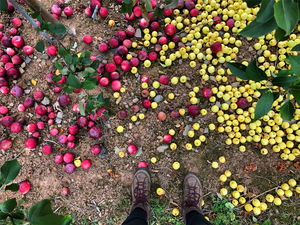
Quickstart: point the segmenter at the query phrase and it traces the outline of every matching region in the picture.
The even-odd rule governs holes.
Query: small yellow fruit
[[[77,159],[79,160],[75,160],[74,163],[74,164],[76,167],[80,167],[81,165],[81,160]]]
[[[178,78],[177,77],[173,77],[171,80],[171,83],[175,85],[178,83]]]
[[[245,186],[239,185],[238,184],[237,189],[239,192],[244,192],[245,188],[243,187]]]
[[[216,161],[212,162],[212,164],[211,164],[213,168],[216,168],[214,169],[218,168],[218,162],[214,162]]]
[[[178,162],[174,162],[173,164],[173,168],[174,170],[178,170],[180,167],[180,163]]]
[[[269,202],[273,202],[274,200],[274,196],[270,194],[269,193],[266,197],[266,200]]]
[[[225,163],[225,161],[226,161],[224,156],[221,156],[219,159],[220,164],[221,163]]]
[[[233,191],[232,194],[233,197],[237,199],[240,197],[240,193],[237,191]]]
[[[157,161],[158,160],[154,157],[152,157],[151,160],[152,163],[156,163]]]
[[[120,151],[122,152],[119,152],[119,155],[122,159],[125,155],[125,152],[124,151]]]
[[[171,129],[169,130],[169,134],[173,136],[174,134],[175,136],[175,130]]]
[[[259,207],[260,205],[260,201],[258,199],[254,199],[252,202],[252,203],[255,207]]]
[[[170,147],[172,150],[176,150],[177,148],[177,147],[176,143],[172,143],[171,142]]]
[[[261,211],[265,211],[267,208],[267,204],[263,202],[262,201],[259,207]]]
[[[115,21],[113,20],[109,20],[109,26],[114,26],[115,25]]]
[[[227,179],[227,177],[223,174],[218,178],[223,182],[225,182]]]
[[[279,196],[283,196],[284,194],[284,190],[280,189],[279,188],[276,192]]]
[[[294,179],[290,179],[288,182],[288,184],[292,187],[296,186],[297,183]]]
[[[172,211],[172,215],[174,216],[178,216],[179,214],[179,209],[178,208],[174,208]]]
[[[187,150],[191,150],[192,148],[192,144],[188,143],[185,145],[185,147]]]
[[[286,190],[288,190],[289,189],[289,185],[286,183],[284,183],[281,185],[281,189]]]
[[[139,119],[141,119],[141,120],[145,118],[145,116],[142,112],[140,115],[139,113]]]
[[[233,205],[236,206],[238,205],[238,201],[235,199],[233,199],[232,202]]]
[[[240,204],[244,204],[246,201],[247,200],[243,197],[240,197],[239,200]]]
[[[244,207],[247,212],[253,211],[252,210],[253,208],[251,204],[246,204]]]
[[[156,192],[159,196],[164,194],[166,192],[161,188],[157,188]]]
[[[228,192],[226,188],[222,188],[220,191],[220,194],[224,196],[227,195]]]
[[[122,133],[124,129],[122,126],[118,126],[117,128],[117,132]]]
[[[290,190],[286,190],[285,193],[286,198],[287,197],[291,197],[293,194],[294,193]]]
[[[158,81],[154,81],[153,84],[152,84],[155,89],[159,88],[160,85]]]
[[[224,174],[225,174],[226,177],[230,177],[231,176],[231,172],[228,170],[226,170]]]
[[[234,189],[238,186],[237,185],[236,181],[230,181],[230,186],[233,190]]]
[[[282,202],[280,198],[276,197],[274,200],[274,204],[278,206],[281,205]]]
[[[253,208],[253,212],[256,216],[257,215],[261,214],[261,212],[260,208],[256,207]]]
[[[132,116],[131,119],[134,123],[137,119],[137,117],[136,116]]]

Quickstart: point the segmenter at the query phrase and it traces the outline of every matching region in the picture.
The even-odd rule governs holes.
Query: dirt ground
[[[247,152],[241,153],[236,146],[226,146],[227,135],[208,130],[208,124],[216,123],[216,116],[209,109],[214,104],[202,99],[199,106],[208,110],[207,115],[193,118],[185,115],[173,120],[170,115],[172,109],[186,108],[185,103],[189,101],[188,94],[195,85],[202,89],[219,85],[213,81],[202,82],[198,72],[200,64],[193,69],[188,66],[189,60],[178,60],[169,68],[164,68],[157,62],[148,69],[140,65],[137,72],[141,75],[148,74],[150,78],[150,84],[162,74],[166,74],[170,78],[185,75],[188,79],[186,84],[162,86],[155,91],[164,97],[156,109],[142,109],[141,85],[136,76],[120,71],[120,80],[127,91],[121,94],[122,100],[117,105],[111,89],[98,86],[88,94],[97,94],[103,90],[105,97],[111,96],[109,111],[111,118],[96,123],[103,133],[99,140],[93,140],[89,137],[87,128],[81,130],[76,136],[76,147],[71,151],[80,159],[90,158],[93,167],[84,172],[80,167],[71,174],[66,174],[62,166],[54,163],[55,154],[68,152],[67,147],[51,143],[54,150],[52,154],[46,155],[41,152],[41,148],[48,140],[57,142],[56,137],[50,136],[48,124],[40,134],[38,147],[33,150],[26,149],[24,145],[25,139],[29,136],[26,128],[19,134],[12,134],[8,128],[0,127],[0,138],[10,137],[13,141],[13,149],[8,151],[1,150],[0,163],[17,158],[22,168],[15,182],[28,179],[32,186],[31,191],[25,195],[25,208],[40,200],[47,198],[53,200],[53,209],[60,214],[72,214],[75,224],[120,224],[129,213],[131,195],[130,191],[131,179],[140,160],[148,163],[152,178],[152,197],[158,198],[154,191],[160,186],[167,192],[162,202],[167,202],[166,212],[170,212],[181,203],[181,183],[187,171],[195,172],[201,178],[205,197],[204,213],[212,219],[213,215],[210,210],[212,199],[221,188],[219,177],[225,170],[230,170],[235,180],[246,186],[249,192],[259,194],[284,182],[289,178],[300,179],[300,172],[295,170],[292,164],[288,164],[286,170],[278,172],[275,166],[279,156],[271,151],[266,157],[261,155],[259,147],[247,143]],[[103,5],[109,9],[109,16],[105,19],[98,17],[94,22],[83,13],[75,10],[72,18],[61,17],[61,22],[73,31],[73,35],[67,35],[62,42],[65,47],[77,45],[76,52],[90,51],[91,55],[99,56],[98,46],[100,42],[107,42],[119,30],[124,30],[130,25],[138,28],[138,21],[128,22],[123,15],[117,12],[119,6],[112,1],[104,1]],[[49,84],[44,80],[46,73],[55,72],[53,59],[35,51],[23,74],[15,83],[28,90],[20,99],[9,95],[0,95],[0,105],[10,106],[10,115],[17,120],[24,117],[26,124],[39,121],[33,109],[27,109],[25,113],[20,113],[16,107],[36,91],[42,90],[53,106],[59,95],[54,93],[53,89],[57,84]],[[259,221],[263,221],[271,215],[274,215],[274,224],[286,224],[280,216],[283,211],[288,216],[300,216],[299,197],[286,201],[281,208],[272,208],[258,217]],[[25,42],[32,46],[42,39],[42,35],[36,35],[33,26],[16,12],[8,18],[3,12],[0,18],[0,22],[9,27],[12,17],[19,17],[23,24],[19,31]],[[65,133],[70,125],[75,124],[80,115],[72,112],[72,105],[81,100],[78,94],[70,94],[71,104],[62,108],[63,116],[62,123],[58,125],[61,133]],[[162,138],[170,129],[174,129],[176,133],[173,139],[178,147],[175,151],[168,149],[162,154],[156,149],[163,144]],[[130,142],[142,148],[142,154],[136,158],[127,155],[122,159],[115,152],[115,148],[126,148]],[[237,60],[250,62],[256,54],[255,50],[249,49],[252,43],[242,39],[244,45],[238,54]],[[184,128],[196,122],[201,126],[193,139],[183,135]],[[206,136],[206,142],[188,152],[183,145],[188,142],[192,143],[202,134]],[[90,150],[93,144],[103,144],[108,153],[108,157],[93,155]],[[129,119],[135,114],[131,108],[136,104],[145,115],[145,119],[133,122]],[[19,193],[1,192],[0,198],[1,202],[14,196],[19,200],[24,197]],[[220,156],[225,156],[227,162],[220,165],[217,170],[212,169],[210,163],[217,160]],[[89,3],[82,0],[66,3],[74,9],[81,4],[86,7]],[[244,168],[254,161],[258,170],[254,172],[245,173]],[[244,224],[253,224],[251,217],[238,213]],[[93,42],[90,46],[82,42],[84,35],[92,35]],[[129,114],[125,120],[120,120],[117,115],[122,108]],[[162,110],[168,115],[165,121],[158,120],[156,114]],[[112,62],[113,51],[101,55],[107,62]],[[61,196],[61,187],[68,187],[71,193],[67,196]],[[40,1],[46,9],[50,9],[54,1]],[[180,169],[176,171],[171,168],[174,161],[180,162]],[[234,83],[236,78],[229,76],[227,83],[217,82],[224,85]],[[124,126],[124,132],[120,134],[115,130],[118,125]],[[116,26],[110,28],[107,23],[111,19],[115,20]],[[172,92],[176,95],[175,100],[168,100],[167,95]],[[157,163],[153,164],[149,160],[153,157],[157,157]],[[31,79],[37,81],[36,85],[32,84]],[[131,40],[142,41],[135,37]],[[114,173],[107,173],[110,168]],[[288,206],[294,206],[290,211]],[[152,86],[147,90],[154,90]]]

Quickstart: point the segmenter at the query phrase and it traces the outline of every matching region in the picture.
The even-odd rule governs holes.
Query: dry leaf
[[[56,171],[56,167],[53,167],[53,170]]]
[[[250,192],[249,192],[244,196],[250,198],[252,197],[255,197],[256,195]]]
[[[100,179],[104,178],[101,176],[103,175],[98,174],[97,177]]]
[[[64,149],[62,146],[59,150],[59,151],[63,151]]]
[[[31,81],[34,86],[36,86],[37,82],[33,79]]]

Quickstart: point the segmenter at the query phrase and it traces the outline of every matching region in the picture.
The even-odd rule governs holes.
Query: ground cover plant
[[[150,224],[183,224],[181,205],[182,180],[187,171],[195,172],[200,178],[203,186],[203,214],[214,224],[299,224],[300,164],[300,102],[299,53],[300,47],[299,2],[291,0],[268,1],[262,0],[184,0],[164,1],[149,0],[99,1],[42,1],[40,6],[34,1],[10,1],[0,0],[0,39],[0,149],[1,164],[17,163],[13,168],[18,171],[10,181],[15,179],[17,183],[5,187],[16,192],[1,191],[1,219],[12,222],[13,218],[32,222],[29,211],[45,203],[50,215],[60,220],[67,219],[57,223],[86,224],[121,224],[128,214],[131,205],[130,190],[131,179],[137,167],[148,167],[152,177]],[[24,200],[22,207],[15,205],[20,199]],[[8,173],[1,169],[1,179]],[[30,23],[24,13],[28,14],[34,24]]]

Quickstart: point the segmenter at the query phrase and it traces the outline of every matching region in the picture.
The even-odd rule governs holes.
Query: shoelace
[[[135,199],[134,204],[140,204],[138,203],[144,204],[146,203],[149,196],[150,196],[150,192],[149,190],[145,190],[145,182],[143,181],[144,182],[139,182],[138,181],[137,186],[134,190],[134,195]]]
[[[196,187],[194,186],[188,186],[186,187],[190,190],[189,191],[187,195],[187,199],[182,203],[182,208],[190,207],[192,206],[197,207],[198,204],[200,200],[200,194],[196,193]]]

